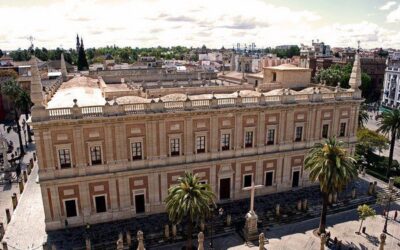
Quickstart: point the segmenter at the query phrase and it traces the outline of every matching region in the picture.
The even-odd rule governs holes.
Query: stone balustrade
[[[164,102],[160,99],[156,100],[152,99],[150,103],[118,104],[115,101],[113,105],[107,103],[102,106],[90,106],[80,107],[76,104],[71,108],[64,108],[46,109],[46,116],[40,118],[43,120],[77,119],[91,117],[103,117],[119,115],[124,115],[144,113],[156,113],[165,112],[186,111],[206,109],[215,109],[233,107],[247,107],[292,104],[300,103],[319,102],[352,99],[358,100],[359,96],[355,93],[351,92],[320,93],[304,94],[296,94],[292,95],[287,91],[280,95],[266,95],[246,97],[236,96],[238,97],[220,98],[202,99],[190,100],[189,98],[185,101],[172,101]]]

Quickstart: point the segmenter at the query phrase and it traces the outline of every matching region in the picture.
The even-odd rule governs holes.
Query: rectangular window
[[[76,201],[74,200],[68,200],[64,201],[64,202],[66,213],[66,217],[73,217],[77,216]]]
[[[274,145],[275,133],[275,129],[268,129],[267,136],[267,145]]]
[[[253,147],[253,131],[246,131],[245,134],[245,148],[249,148]]]
[[[132,148],[132,160],[141,160],[142,158],[142,143],[140,142],[135,142],[131,144]]]
[[[58,150],[60,165],[61,169],[68,168],[72,167],[71,166],[71,162],[70,151],[69,149],[62,149]]]
[[[99,146],[92,146],[94,147],[90,147],[91,160],[91,164],[94,165],[102,164],[101,153],[101,147]]]
[[[222,151],[225,151],[230,150],[230,134],[222,134],[221,137],[221,147]]]
[[[199,153],[205,153],[205,141],[206,137],[204,136],[197,136],[196,139],[196,152]]]
[[[270,172],[266,172],[265,177],[265,186],[272,186],[273,182],[273,173],[271,170]]]
[[[175,138],[170,140],[170,146],[171,156],[179,156],[180,154],[180,140],[179,138]]]
[[[346,129],[346,124],[347,123],[344,122],[340,123],[340,127],[339,136],[343,137],[344,135],[345,137]]]
[[[243,187],[250,187],[252,184],[252,175],[244,175]]]
[[[99,213],[106,212],[107,209],[106,204],[106,197],[104,196],[96,196],[95,199],[96,213]]]
[[[303,127],[299,126],[300,127],[296,127],[295,141],[297,142],[302,141],[302,137]]]
[[[324,138],[328,138],[329,125],[328,124],[324,124],[322,130],[322,137]]]

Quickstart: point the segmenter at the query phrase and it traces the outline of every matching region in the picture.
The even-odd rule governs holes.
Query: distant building
[[[293,47],[297,47],[297,45],[278,45],[280,46],[276,46],[275,49],[286,50],[288,50]]]
[[[387,60],[387,67],[385,71],[385,75],[383,87],[384,87],[382,99],[382,105],[389,108],[400,108],[400,52],[392,52]]]

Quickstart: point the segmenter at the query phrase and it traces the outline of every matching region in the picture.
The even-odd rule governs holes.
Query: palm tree
[[[316,143],[312,149],[308,153],[305,159],[305,169],[309,171],[309,177],[311,181],[319,181],[322,198],[322,209],[318,234],[325,233],[328,198],[329,194],[334,192],[339,191],[353,179],[357,176],[357,171],[355,165],[355,161],[343,147],[343,143],[335,139],[337,138],[330,138],[326,140],[324,144]]]
[[[361,105],[360,108],[358,118],[358,127],[363,128],[364,128],[369,119],[369,116],[367,111],[367,107],[365,105]]]
[[[214,200],[215,196],[209,184],[200,184],[198,176],[186,171],[183,177],[178,178],[178,184],[171,187],[168,189],[169,194],[165,201],[166,203],[166,207],[170,220],[176,225],[186,218],[188,222],[188,234],[187,249],[192,249],[192,238],[193,222],[197,222],[202,221],[209,216],[211,211],[210,206],[215,206]]]
[[[379,127],[377,131],[386,134],[386,135],[391,134],[390,142],[389,161],[388,163],[386,175],[388,179],[390,176],[390,172],[393,160],[393,156],[396,139],[400,138],[400,110],[398,109],[392,109],[394,110],[387,111],[387,110],[383,112],[380,116],[379,123],[378,122]]]
[[[31,109],[32,103],[29,94],[21,88],[21,91],[18,97],[15,102],[16,107],[23,113],[25,114],[25,120],[28,121],[29,117],[30,107]],[[32,143],[30,127],[27,123],[26,125],[27,127],[28,141]]]
[[[21,127],[19,121],[19,111],[25,110],[27,108],[26,103],[26,96],[30,96],[14,81],[16,80],[9,80],[2,85],[2,89],[1,90],[4,95],[8,96],[13,105],[12,106],[14,113],[14,119],[16,123],[20,147],[20,156],[21,158],[24,154],[24,148],[22,140],[21,129]],[[29,99],[29,104],[30,102],[30,98]]]

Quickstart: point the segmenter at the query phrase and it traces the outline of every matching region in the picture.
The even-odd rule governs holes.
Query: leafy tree
[[[21,152],[20,156],[21,158],[24,154],[24,148],[22,140],[21,129],[20,123],[19,122],[20,112],[23,112],[27,110],[29,104],[29,109],[30,107],[30,100],[29,96],[18,84],[15,80],[11,80],[2,85],[2,86],[1,90],[4,95],[8,96],[13,105],[12,105],[14,113],[14,119],[16,123],[17,127],[17,131],[19,140],[20,148],[20,152]]]
[[[309,171],[309,177],[311,181],[319,181],[322,198],[322,208],[319,228],[318,230],[319,234],[325,233],[328,198],[329,194],[334,192],[339,191],[353,179],[357,177],[357,171],[355,165],[355,161],[343,147],[343,142],[335,140],[337,138],[330,138],[326,140],[324,144],[316,143],[306,156],[305,161],[305,169]]]
[[[188,234],[187,249],[192,249],[192,237],[193,223],[202,221],[210,215],[211,211],[210,206],[215,206],[214,200],[215,196],[211,189],[210,185],[198,183],[200,182],[198,176],[188,172],[187,171],[183,177],[178,178],[178,184],[169,188],[168,193],[168,197],[165,199],[167,212],[171,221],[176,225],[186,218],[188,222]]]
[[[352,64],[347,64],[343,66],[335,64],[329,67],[329,68],[319,71],[316,77],[317,82],[322,82],[329,86],[336,86],[339,82],[341,88],[350,88],[349,81],[352,70]],[[372,81],[370,76],[363,72],[361,77],[362,83],[360,87],[362,92],[362,96],[367,99],[367,102],[371,102],[371,83]]]
[[[19,49],[11,52],[10,53],[10,57],[15,61],[26,61],[30,60],[31,56],[30,52],[28,50],[24,49],[24,50]]]
[[[386,135],[390,134],[391,135],[390,144],[389,159],[386,176],[388,178],[390,177],[390,173],[393,161],[393,156],[396,139],[400,139],[400,110],[398,109],[395,109],[391,110],[387,110],[385,111],[380,115],[378,124],[379,126],[377,132],[381,132],[385,134]]]
[[[365,128],[357,130],[357,150],[360,154],[365,155],[366,153],[370,153],[376,150],[380,152],[383,150],[388,148],[389,140],[384,136],[374,131]]]
[[[366,218],[373,216],[377,215],[376,214],[375,210],[369,206],[365,204],[358,206],[357,210],[359,217],[359,219],[361,222],[358,233],[359,235],[362,227],[362,225],[363,223]]]

